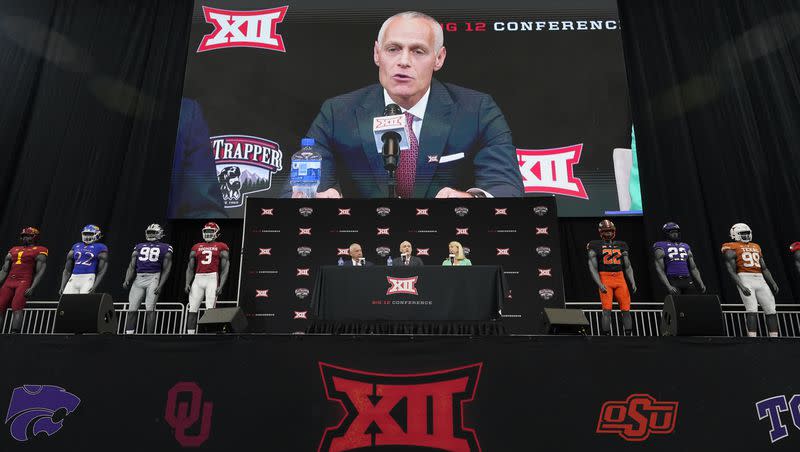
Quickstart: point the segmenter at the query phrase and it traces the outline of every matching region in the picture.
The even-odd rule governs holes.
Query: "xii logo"
[[[165,411],[165,420],[174,430],[175,438],[182,447],[200,447],[210,436],[213,402],[202,402],[202,389],[194,382],[178,382],[169,391]],[[199,431],[195,436],[186,432],[200,419]],[[190,397],[188,402],[179,394],[188,393]]]
[[[317,452],[332,452],[347,451],[376,446],[415,447],[456,452],[472,452],[481,450],[474,430],[463,426],[463,406],[473,400],[481,371],[482,363],[452,369],[420,374],[382,374],[344,368],[320,362],[320,370],[328,399],[339,403],[346,412],[338,425],[326,429]]]

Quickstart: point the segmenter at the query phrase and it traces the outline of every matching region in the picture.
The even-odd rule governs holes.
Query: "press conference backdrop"
[[[597,216],[609,211],[642,208],[637,198],[638,178],[632,146],[632,128],[617,8],[615,0],[584,0],[406,1],[399,7],[366,0],[331,1],[197,0],[194,7],[172,179],[169,214],[174,218],[242,218],[245,197],[279,197],[287,182],[291,158],[325,100],[378,82],[372,51],[381,22],[400,10],[419,10],[433,16],[443,25],[447,55],[443,69],[435,73],[435,79],[490,94],[501,109],[510,127],[527,196],[555,193],[561,216]]]

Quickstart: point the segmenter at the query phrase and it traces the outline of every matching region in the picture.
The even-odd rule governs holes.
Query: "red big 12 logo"
[[[615,433],[627,441],[644,441],[652,434],[671,434],[675,427],[679,402],[660,402],[648,394],[632,394],[624,401],[608,401],[603,404],[598,421],[596,433]]]

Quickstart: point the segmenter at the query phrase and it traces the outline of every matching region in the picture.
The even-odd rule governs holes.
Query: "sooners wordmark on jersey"
[[[196,273],[214,273],[219,271],[220,255],[222,251],[228,251],[229,249],[225,243],[220,242],[196,243],[191,250],[195,252],[196,268]]]
[[[320,362],[319,366],[327,398],[340,404],[346,413],[337,425],[326,429],[317,451],[339,452],[378,446],[413,447],[446,451],[463,452],[481,451],[475,430],[464,427],[464,405],[474,399],[482,367],[482,363],[451,369],[419,374],[382,374],[344,368]],[[396,409],[399,405],[405,409]]]
[[[737,273],[762,273],[761,263],[762,251],[758,244],[751,242],[746,243],[742,242],[730,242],[722,244],[721,252],[724,253],[729,250],[736,252],[736,269]]]
[[[285,48],[282,36],[276,33],[276,25],[282,22],[289,5],[275,8],[250,11],[235,11],[202,6],[206,22],[214,26],[214,31],[204,36],[198,48],[197,53],[229,47],[250,47],[285,52]]]
[[[585,199],[589,198],[581,180],[574,176],[574,165],[579,164],[583,143],[569,146],[549,149],[517,149],[518,162],[523,179],[525,193],[551,193]]]

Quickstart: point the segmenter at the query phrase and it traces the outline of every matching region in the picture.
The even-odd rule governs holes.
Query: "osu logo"
[[[241,207],[244,202],[244,195],[252,193],[266,191],[270,189],[273,174],[282,170],[282,160],[283,154],[278,143],[264,138],[242,135],[221,135],[210,137],[219,186],[225,208],[234,208]],[[262,215],[272,215],[272,209],[262,209]]]
[[[23,385],[13,390],[6,417],[5,422],[10,424],[11,435],[16,441],[25,442],[41,433],[51,436],[58,432],[63,426],[64,419],[76,410],[81,401],[77,396],[58,386],[48,385]]]
[[[588,199],[588,196],[580,179],[574,176],[573,168],[580,160],[583,144],[578,144],[570,146],[543,150],[517,149],[517,155],[524,186],[525,193],[549,193]]]
[[[464,427],[463,406],[474,399],[482,363],[474,364],[458,368],[419,374],[382,374],[344,368],[320,362],[319,366],[327,398],[340,404],[346,413],[337,425],[326,429],[317,452],[335,452],[357,450],[379,446],[394,448],[420,447],[423,451],[433,449],[444,451],[472,452],[481,450],[474,429]]]
[[[675,427],[679,402],[660,402],[648,394],[634,394],[627,397],[626,401],[607,401],[602,405],[596,432],[601,433],[615,433],[627,441],[644,441],[652,434],[671,434]]]
[[[795,427],[800,431],[800,394],[795,394],[789,397],[782,395],[775,396],[760,401],[755,404],[757,413],[759,420],[769,419],[771,428],[769,432],[771,443],[774,443],[789,436],[789,432],[785,424],[782,422],[780,412],[791,411],[792,420]]]
[[[253,11],[233,11],[202,6],[206,22],[214,26],[214,31],[204,36],[197,50],[198,53],[228,47],[251,47],[286,52],[282,36],[276,33],[276,25],[282,22],[289,6]]]
[[[213,402],[202,402],[202,389],[194,382],[178,382],[169,391],[165,411],[165,420],[175,431],[175,438],[182,447],[199,447],[208,439],[210,432],[213,406]],[[196,435],[187,434],[186,430],[194,425],[200,419],[200,429]],[[188,393],[190,397],[189,401],[178,401],[180,393]]]
[[[407,278],[399,278],[387,276],[387,281],[389,282],[390,286],[385,295],[391,295],[401,293],[407,294],[418,295],[416,288],[416,284],[418,280],[418,276]]]

